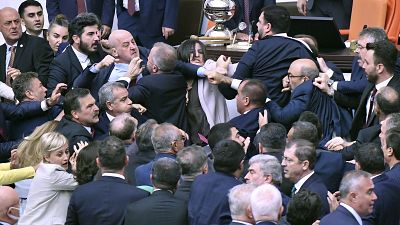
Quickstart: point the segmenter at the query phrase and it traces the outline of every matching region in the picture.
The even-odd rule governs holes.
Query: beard
[[[79,50],[85,54],[88,55],[90,55],[96,52],[98,47],[98,42],[92,45],[89,44],[84,42],[81,42],[79,46]]]
[[[378,79],[378,75],[375,73],[371,73],[373,74],[367,74],[367,80],[371,83],[376,84],[376,83]]]

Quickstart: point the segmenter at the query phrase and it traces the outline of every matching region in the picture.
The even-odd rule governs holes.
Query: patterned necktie
[[[77,8],[78,14],[80,14],[86,12],[87,12],[86,7],[85,0],[77,0]]]
[[[132,16],[135,12],[134,1],[136,0],[128,0],[128,11],[129,15],[130,15]]]
[[[245,30],[243,31],[246,33],[250,32],[249,31],[250,28],[251,30],[250,23],[250,17],[249,19],[250,13],[250,3],[249,1],[251,0],[244,0],[244,22],[245,22],[247,26]]]
[[[15,56],[15,50],[16,50],[15,46],[11,46],[9,49],[11,53],[10,58],[8,65],[8,67],[13,67]],[[6,75],[6,84],[9,86],[11,86],[11,76],[7,74]]]

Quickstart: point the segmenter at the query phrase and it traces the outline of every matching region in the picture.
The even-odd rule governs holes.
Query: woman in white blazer
[[[43,135],[40,140],[40,144],[43,152],[43,161],[38,168],[35,176],[30,187],[25,211],[18,223],[21,225],[29,225],[34,224],[47,225],[64,224],[66,219],[67,210],[72,192],[76,187],[77,183],[72,174],[67,173],[69,154],[68,145],[68,141],[62,134],[55,132],[50,132]]]

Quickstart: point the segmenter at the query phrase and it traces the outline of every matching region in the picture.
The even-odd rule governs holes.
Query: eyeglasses
[[[300,75],[296,76],[297,75],[291,75],[293,74],[289,73],[287,75],[289,79],[299,77],[304,77],[304,75]]]
[[[361,50],[362,49],[366,48],[366,46],[362,46],[362,45],[357,43],[356,48],[357,49]]]

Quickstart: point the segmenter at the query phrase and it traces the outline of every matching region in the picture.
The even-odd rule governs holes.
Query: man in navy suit
[[[48,14],[48,20],[51,21],[59,14],[64,14],[70,22],[79,14],[86,12],[90,12],[96,14],[100,19],[102,23],[102,37],[107,38],[111,31],[113,25],[115,6],[114,0],[76,0],[72,1],[68,0],[46,0],[46,6]]]
[[[318,194],[323,205],[320,213],[321,217],[329,212],[329,206],[327,200],[327,196],[328,191],[325,185],[316,173],[315,174],[314,168],[317,156],[314,144],[306,140],[299,139],[290,141],[286,146],[282,163],[283,170],[284,176],[294,183],[294,187],[292,189],[292,195],[294,195],[300,191],[304,189],[314,192]]]
[[[389,178],[394,179],[400,186],[400,144],[399,140],[400,136],[400,131],[398,127],[399,126],[388,129],[382,137],[382,147],[384,154],[385,163],[388,165],[389,169],[386,173],[386,174]]]
[[[238,180],[243,170],[243,165],[245,153],[241,145],[232,140],[224,140],[217,143],[213,149],[215,173],[210,173],[198,176],[195,180],[192,185],[188,207],[189,225],[202,225],[221,224],[226,225],[230,223],[232,219],[229,207],[227,194],[231,188],[242,183]]]
[[[232,222],[228,225],[247,225],[255,223],[252,213],[250,205],[250,200],[251,194],[256,187],[255,185],[249,184],[241,184],[232,188],[229,192],[228,196],[230,212],[231,212]]]
[[[340,190],[340,205],[336,209],[336,210],[322,218],[319,225],[334,225],[338,224],[355,225],[363,225],[361,217],[366,216],[373,212],[373,207],[377,197],[374,191],[374,185],[371,179],[371,175],[364,171],[352,171],[347,173],[342,180],[339,190]]]
[[[223,83],[219,87],[222,94],[228,99],[232,99],[236,96],[239,85],[241,81],[247,78],[259,79],[265,84],[269,97],[283,107],[287,102],[290,95],[286,92],[281,92],[282,88],[282,80],[287,74],[288,69],[290,65],[294,60],[302,58],[314,59],[313,53],[307,46],[298,40],[286,36],[290,25],[290,16],[288,11],[284,7],[276,6],[271,6],[263,9],[259,18],[257,25],[260,40],[254,42],[252,46],[242,57],[232,78],[216,73],[208,75],[210,83],[218,84]]]
[[[80,224],[84,225],[95,224],[109,224],[107,225],[121,224],[127,205],[131,203],[135,202],[148,196],[148,193],[128,184],[124,176],[124,169],[128,162],[124,144],[120,139],[111,136],[102,141],[101,148],[98,149],[99,154],[96,161],[103,175],[97,180],[80,186],[73,192],[68,209],[66,224]]]
[[[254,219],[257,225],[273,225],[278,223],[280,219],[283,210],[282,203],[281,194],[277,188],[273,185],[269,184],[263,184],[254,190],[251,195],[251,208]]]
[[[47,41],[47,29],[43,29],[44,24],[44,20],[43,9],[41,3],[35,0],[26,0],[20,4],[19,9],[18,7],[18,12],[24,25],[26,29],[27,34],[43,38]]]
[[[128,30],[141,45],[149,49],[157,42],[165,42],[168,37],[173,35],[175,31],[177,23],[177,19],[179,4],[179,0],[161,0],[163,1],[155,0],[117,0],[116,8],[118,17],[118,28],[121,29]]]
[[[365,217],[366,223],[372,224],[398,225],[400,217],[399,211],[400,205],[400,195],[397,194],[400,192],[400,185],[394,180],[389,178],[384,172],[385,168],[384,163],[384,155],[380,145],[369,143],[371,144],[365,144],[358,148],[355,155],[356,169],[362,170],[368,172],[373,176],[372,180],[374,184],[374,191],[377,197],[377,199],[374,204],[374,209],[371,215]]]

